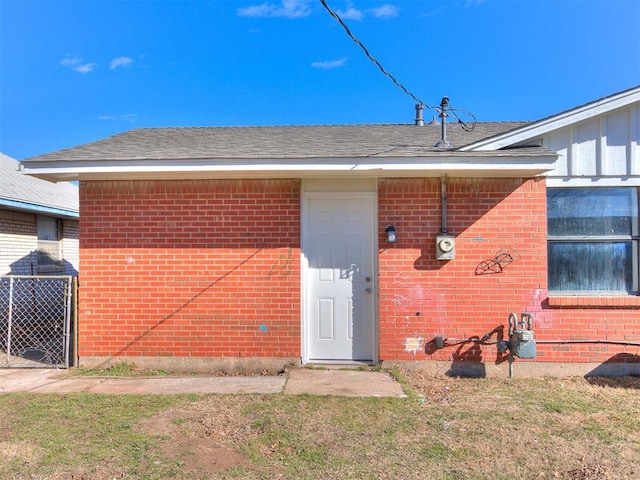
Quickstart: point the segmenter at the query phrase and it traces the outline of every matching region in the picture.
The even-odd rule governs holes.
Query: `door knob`
[[[366,288],[365,289],[365,293],[370,294],[372,293],[372,288],[368,287]]]

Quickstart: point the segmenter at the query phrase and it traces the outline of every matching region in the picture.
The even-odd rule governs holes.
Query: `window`
[[[64,265],[62,260],[60,240],[60,222],[58,219],[44,216],[37,216],[37,234],[38,238],[37,257],[37,265],[38,273],[58,273],[64,269]]]
[[[638,246],[639,242],[638,211],[638,188],[549,188],[547,192],[548,224],[548,258],[549,290],[553,292],[574,293],[638,293]]]

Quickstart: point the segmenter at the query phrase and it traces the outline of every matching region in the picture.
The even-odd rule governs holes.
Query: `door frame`
[[[342,198],[349,199],[354,198],[371,200],[372,225],[372,232],[370,232],[372,244],[371,265],[374,280],[373,303],[373,318],[372,323],[373,333],[372,364],[379,364],[379,327],[378,314],[379,310],[378,281],[378,236],[377,232],[378,218],[377,183],[375,182],[376,189],[374,190],[365,183],[362,188],[340,190],[340,182],[336,182],[336,179],[329,179],[325,189],[318,189],[314,182],[314,188],[308,190],[302,189],[301,202],[301,246],[300,250],[301,280],[301,339],[302,365],[310,363],[309,354],[309,322],[308,313],[309,267],[307,258],[305,254],[309,243],[308,235],[309,221],[309,200],[315,198]],[[364,362],[346,360],[329,362],[324,361],[321,363],[360,364]],[[354,180],[348,180],[345,186],[349,184],[353,187]]]

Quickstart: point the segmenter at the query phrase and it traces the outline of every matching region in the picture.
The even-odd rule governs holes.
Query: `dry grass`
[[[514,479],[618,480],[640,478],[640,378],[598,379],[469,379],[429,377],[417,372],[396,372],[410,394],[408,398],[355,398],[273,395],[156,397],[117,397],[89,395],[0,397],[0,436],[11,441],[0,442],[0,478],[15,479],[204,479]],[[36,428],[50,428],[61,438],[62,446],[32,434]],[[75,452],[73,456],[53,455],[60,447]],[[39,416],[46,410],[47,427]]]

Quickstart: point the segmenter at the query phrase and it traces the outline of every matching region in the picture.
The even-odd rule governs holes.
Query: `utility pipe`
[[[619,345],[636,346],[640,347],[640,342],[634,342],[615,340],[536,340],[536,344],[612,344]]]
[[[447,186],[448,182],[447,175],[442,175],[441,180],[441,233],[446,234],[447,232]]]
[[[421,104],[416,104],[415,107],[416,112],[415,125],[418,126],[424,126],[423,113],[423,105]]]
[[[609,340],[597,339],[595,340],[536,340],[536,344],[607,344],[631,346],[635,346],[640,347],[640,342],[636,342],[619,340]],[[497,342],[489,342],[483,338],[470,338],[464,339],[448,338],[444,338],[444,347],[449,346],[455,346],[466,343],[478,343],[486,345],[492,345]]]

